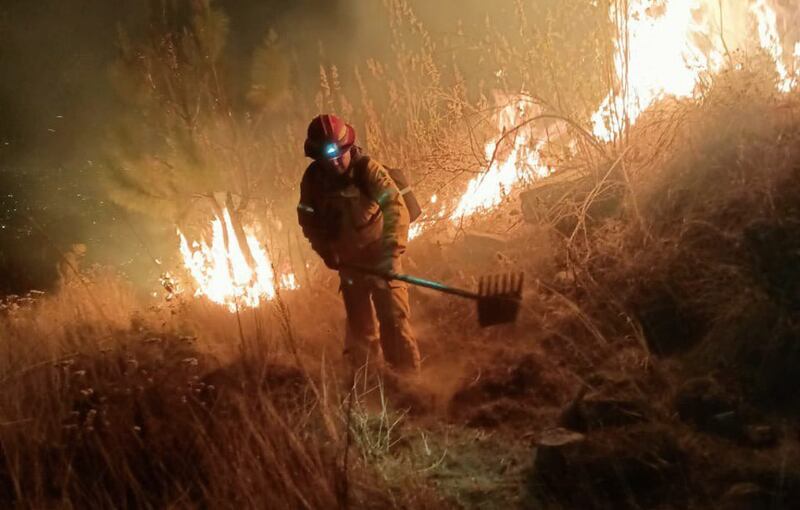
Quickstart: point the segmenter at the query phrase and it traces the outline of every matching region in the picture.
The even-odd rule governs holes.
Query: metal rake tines
[[[523,273],[517,273],[509,274],[505,274],[482,277],[479,281],[478,304],[478,317],[480,325],[484,327],[493,325],[511,323],[516,320],[521,305],[523,281],[524,277]]]
[[[508,273],[484,276],[480,278],[478,294],[482,297],[497,297],[520,298],[523,286],[524,278],[524,273]]]

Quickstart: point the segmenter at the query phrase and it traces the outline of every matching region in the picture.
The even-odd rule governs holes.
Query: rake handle
[[[342,265],[341,268],[354,270],[363,273],[383,278],[388,281],[394,280],[401,281],[414,285],[427,288],[444,293],[458,296],[469,299],[478,300],[482,299],[481,295],[477,293],[449,286],[438,282],[409,275],[391,272],[384,272],[368,267],[349,265]]]

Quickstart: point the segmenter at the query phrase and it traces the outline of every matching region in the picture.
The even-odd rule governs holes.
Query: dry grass
[[[366,429],[367,412],[343,406],[339,383],[317,372],[311,378],[285,348],[241,352],[235,342],[226,354],[205,330],[199,336],[186,333],[193,313],[166,305],[143,311],[131,301],[126,285],[106,277],[8,308],[2,319],[3,366],[0,370],[0,442],[2,449],[0,496],[3,505],[31,508],[66,507],[157,507],[334,508],[338,507],[381,508],[387,504],[425,506],[425,495],[382,491],[380,480],[366,471],[360,455],[352,454],[347,468],[343,464],[348,422],[366,453],[370,444],[388,448],[386,431]],[[90,290],[101,307],[96,309],[84,293]]]

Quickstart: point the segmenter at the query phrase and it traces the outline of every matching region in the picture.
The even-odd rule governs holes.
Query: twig
[[[53,360],[49,360],[41,361],[29,366],[23,368],[13,373],[8,375],[2,379],[0,379],[0,386],[1,386],[13,379],[35,370],[41,367],[52,364],[57,364],[68,360],[73,359],[79,355],[78,353],[71,353],[73,354],[65,355]]]
[[[724,32],[724,24],[723,7],[722,0],[718,0],[719,9],[720,13],[719,19],[720,27],[720,39],[724,49],[725,49],[725,54],[729,61],[729,65],[733,68],[733,59],[731,55],[730,51],[725,39]]]
[[[627,168],[624,161],[622,161],[621,166],[626,185],[631,198],[631,202],[633,206],[635,216],[645,240],[645,245],[651,238],[651,237],[639,208],[638,201],[634,192]]]
[[[608,340],[602,333],[593,323],[586,313],[582,311],[580,307],[573,301],[553,287],[550,286],[540,281],[540,285],[563,301],[572,311],[576,313],[581,322],[592,335],[603,344],[609,344]]]
[[[352,441],[352,435],[351,428],[353,404],[355,397],[355,380],[349,392],[345,428],[345,445],[343,455],[341,471],[342,477],[341,481],[342,485],[340,493],[337,494],[341,508],[347,509],[349,506],[349,457]]]

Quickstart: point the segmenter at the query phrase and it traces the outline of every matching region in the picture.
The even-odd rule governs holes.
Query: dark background
[[[0,7],[0,209],[0,294],[53,287],[56,277],[56,263],[74,242],[88,245],[87,261],[115,265],[129,273],[151,273],[158,270],[144,246],[161,237],[175,234],[124,211],[105,200],[97,178],[103,158],[101,147],[105,125],[118,107],[106,76],[108,66],[115,57],[118,28],[135,31],[147,24],[147,2],[94,0],[2,0]],[[228,59],[233,73],[244,72],[246,58],[271,28],[296,45],[317,45],[315,35],[336,32],[346,35],[349,16],[342,15],[340,4],[334,0],[289,0],[249,1],[223,0],[215,2],[230,18],[230,34],[227,50],[234,58]]]

